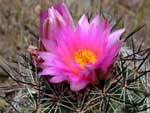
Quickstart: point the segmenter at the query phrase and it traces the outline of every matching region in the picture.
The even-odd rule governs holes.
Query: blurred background
[[[9,57],[16,52],[16,49],[24,48],[24,41],[30,41],[27,39],[33,39],[39,36],[39,15],[40,11],[49,7],[55,3],[60,0],[5,0],[0,0],[0,55],[7,57]],[[150,40],[149,35],[150,37],[150,0],[65,0],[68,6],[72,13],[75,20],[77,21],[83,13],[94,16],[97,13],[101,11],[108,19],[115,22],[116,21],[120,18],[122,18],[120,24],[124,24],[124,26],[126,29],[126,33],[128,33],[132,31],[138,26],[143,24],[147,24],[146,25],[135,37],[135,38],[138,44],[143,38],[145,38],[145,42],[144,46],[149,46]],[[32,42],[28,42],[26,43],[30,43]]]
[[[37,40],[39,37],[39,14],[41,10],[46,9],[59,1],[60,0],[0,0],[0,58],[2,57],[7,59],[8,61],[11,60],[16,57],[16,53],[20,52],[27,51],[28,45],[38,45]],[[147,48],[150,47],[150,0],[64,0],[69,8],[76,23],[83,13],[84,13],[88,15],[88,17],[92,17],[98,13],[100,13],[111,21],[112,24],[115,24],[121,18],[119,25],[120,27],[124,26],[126,29],[126,33],[125,35],[130,33],[131,32],[140,25],[146,24],[144,25],[146,25],[140,32],[136,33],[133,37],[136,45],[140,44],[143,39],[144,39],[143,48]],[[0,89],[0,96],[11,92],[11,88],[15,83],[9,79],[5,73],[0,70],[0,86],[2,86],[8,88],[8,89],[4,91]],[[1,110],[5,105],[6,103],[0,99],[0,113],[4,113]]]

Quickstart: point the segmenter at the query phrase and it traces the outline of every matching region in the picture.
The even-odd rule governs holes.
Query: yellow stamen
[[[89,63],[90,63],[94,64],[96,61],[97,57],[95,53],[90,50],[86,49],[81,49],[77,50],[74,54],[74,58],[76,62],[80,65],[80,67],[84,68],[85,65]]]

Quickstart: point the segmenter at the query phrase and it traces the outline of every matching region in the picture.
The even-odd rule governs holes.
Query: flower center
[[[96,61],[97,55],[96,57],[95,53],[87,49],[81,49],[77,50],[74,54],[74,58],[76,62],[80,65],[80,67],[84,68],[84,66],[89,63],[90,63],[94,64]]]

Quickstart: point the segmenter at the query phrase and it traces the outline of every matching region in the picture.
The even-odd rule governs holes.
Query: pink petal
[[[110,26],[107,20],[102,20],[100,21],[98,14],[93,21],[92,19],[93,24],[95,20],[95,25],[94,27],[94,23],[92,27],[92,23],[89,29],[89,37],[90,35],[89,39],[89,43],[88,45],[90,48],[89,49],[91,48],[93,52],[94,51],[97,55],[99,57],[101,57],[104,50],[105,50],[108,40],[111,30],[111,24]],[[90,47],[89,45],[93,45],[91,46]]]
[[[124,28],[119,30],[118,30],[112,33],[109,37],[108,41],[108,45],[109,47],[116,43],[118,41],[119,41],[120,38],[122,34],[125,30]]]
[[[92,83],[96,81],[96,76],[95,71],[94,67],[95,68],[92,64],[88,64],[86,65],[84,70],[82,69],[83,70],[79,69],[78,68],[78,73],[69,73],[67,74],[69,78],[68,78],[70,82],[79,82],[81,79],[85,81],[86,79],[86,81],[90,81]]]
[[[88,75],[87,73],[86,77],[91,83],[95,82],[97,77],[95,71],[95,65],[91,64],[87,64],[86,66],[85,64],[85,69],[88,71]]]
[[[72,74],[68,74],[68,78],[70,82],[76,82],[80,80],[80,76]]]
[[[111,29],[112,27],[110,24],[107,19],[103,20],[102,20],[100,24],[100,25],[103,30],[107,29]]]
[[[62,72],[59,72],[61,71],[56,68],[52,67],[46,67],[40,72],[39,73],[40,77],[42,75],[46,75],[57,76],[62,74]]]
[[[41,38],[45,36],[42,35],[44,35],[43,30],[43,26],[45,21],[48,17],[48,10],[44,11],[43,10],[40,14],[40,36]]]
[[[41,39],[42,44],[44,47],[48,52],[52,52],[55,53],[55,49],[57,45],[57,39],[56,41],[55,37],[50,37],[53,39],[44,39],[46,38]]]
[[[70,83],[70,87],[72,91],[78,91],[86,87],[89,82],[87,81],[81,80],[77,82],[72,82]]]
[[[66,76],[60,75],[59,76],[55,76],[48,80],[52,83],[60,83],[66,80]]]
[[[63,28],[66,24],[65,20],[63,18],[57,10],[56,10],[52,7],[53,8],[49,8],[48,11],[45,11],[41,13],[41,22],[40,26],[41,36],[42,45],[43,44],[46,50],[50,51],[50,52],[54,50],[54,49],[57,45],[57,40],[59,40],[59,36],[58,36]]]
[[[48,52],[44,52],[40,51],[42,52],[38,52],[39,56],[45,61],[48,61],[54,59],[58,59],[58,58],[55,54]]]
[[[40,22],[41,20],[40,27],[41,34],[40,37],[41,35],[41,40],[42,44],[45,48],[45,49],[49,51],[53,50],[56,46],[56,29],[54,27],[55,25],[53,21],[55,20],[51,20],[55,17],[53,17],[50,19],[48,12],[49,11],[43,11],[45,12],[41,13],[41,18]]]
[[[91,28],[96,27],[100,24],[100,16],[98,15],[96,15],[92,21],[91,20],[90,27],[93,27]]]
[[[75,40],[74,38],[75,43],[74,41],[76,49],[87,48],[88,46],[88,41],[89,43],[88,37],[89,39],[88,33],[89,27],[90,25],[86,16],[84,14],[79,21],[78,24],[78,25],[75,32]]]
[[[80,19],[78,23],[81,29],[86,31],[87,32],[89,28],[89,23],[87,18],[84,14]]]
[[[49,59],[45,60],[42,64],[41,62],[41,67],[45,69],[46,68],[48,67],[54,69],[52,68],[56,68],[57,71],[60,71],[66,73],[74,73],[76,69],[74,69],[76,68],[70,65],[66,65],[66,63],[61,61],[58,59]]]
[[[98,38],[100,39],[96,41],[95,43],[95,45],[93,41],[93,45],[96,46],[95,50],[99,51],[98,57],[101,58],[102,55],[103,57],[103,52],[105,51],[108,39],[108,38],[110,34],[111,29],[109,28],[106,29],[102,32]],[[99,41],[99,42],[98,43],[98,41]]]
[[[73,55],[71,51],[69,50],[70,48],[69,49],[67,43],[61,42],[63,43],[59,43],[59,47],[57,47],[57,52],[59,55],[60,59],[64,62],[65,62],[66,65],[70,65],[72,61],[73,61],[72,56]]]
[[[69,24],[72,28],[74,24],[73,21],[73,20],[70,14],[68,9],[64,3],[58,3],[58,4],[54,6],[54,10],[55,8],[61,15],[64,19],[68,26]]]
[[[110,49],[106,54],[105,58],[104,58],[102,63],[100,65],[101,67],[107,69],[112,63],[113,65],[114,59],[117,55],[119,51],[120,47],[121,49],[122,44],[120,42],[115,44],[114,45],[111,49],[110,47]]]
[[[66,23],[62,16],[61,16],[59,12],[52,7],[52,9],[51,7],[48,11],[51,23],[52,23],[56,26],[53,26],[57,28],[56,29],[65,25],[66,25]]]

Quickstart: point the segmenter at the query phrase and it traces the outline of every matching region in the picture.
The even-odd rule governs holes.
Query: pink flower
[[[38,52],[38,54],[43,61],[43,63],[39,65],[43,70],[38,74],[43,75],[49,75],[50,77],[49,81],[52,83],[59,83],[65,81],[69,83],[72,91],[78,91],[84,88],[89,84],[97,82],[97,76],[100,78],[105,79],[109,77],[108,71],[110,67],[113,63],[118,52],[122,44],[120,40],[120,37],[125,30],[126,29],[121,29],[111,33],[112,26],[109,24],[107,20],[103,20],[99,19],[99,15],[95,16],[93,20],[89,22],[86,16],[83,15],[76,26],[74,25],[73,20],[65,4],[61,3],[56,5],[41,13],[41,21],[40,25],[41,35],[41,42],[44,49]],[[100,73],[97,75],[96,71],[97,69]]]

